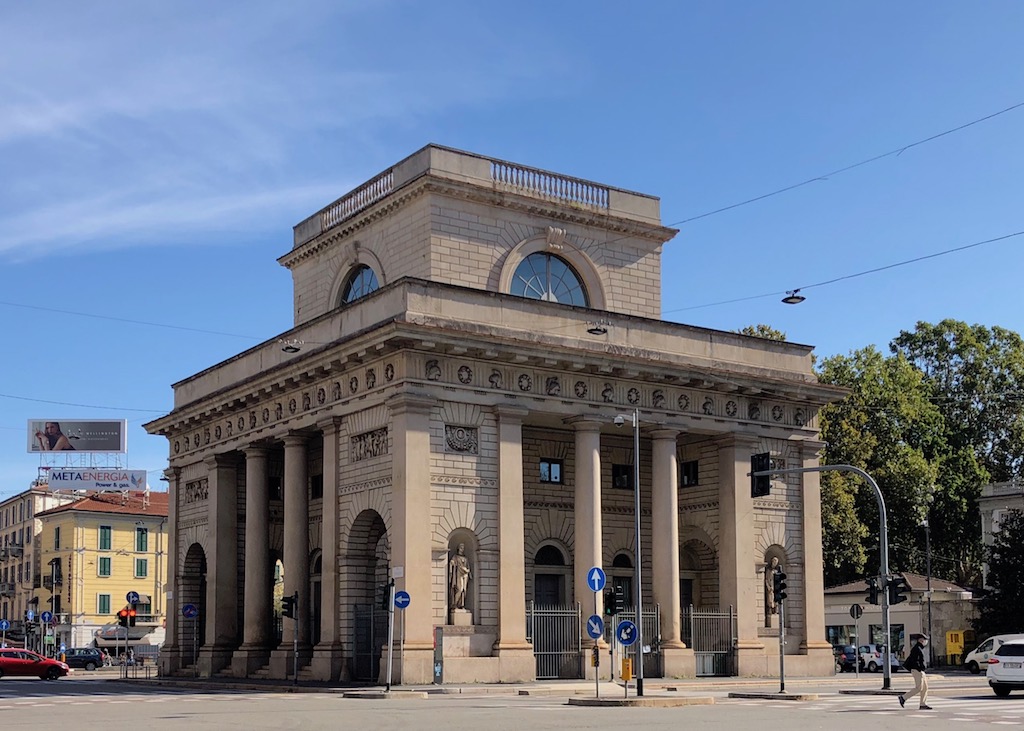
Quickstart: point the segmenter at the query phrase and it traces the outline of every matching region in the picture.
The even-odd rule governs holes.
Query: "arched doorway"
[[[566,579],[568,572],[564,555],[558,547],[549,544],[541,547],[534,556],[534,604],[538,607],[560,607],[566,604]]]
[[[361,512],[354,521],[350,532],[344,564],[346,593],[352,604],[353,653],[351,675],[356,680],[375,681],[379,678],[381,650],[386,642],[388,613],[382,606],[383,593],[389,577],[389,565],[390,547],[383,519],[376,511],[369,509]]]
[[[619,552],[614,556],[611,569],[608,573],[611,586],[616,591],[621,587],[624,607],[631,608],[635,606],[635,598],[633,590],[633,580],[635,573],[632,557],[624,552]]]
[[[194,543],[189,548],[182,566],[182,572],[180,582],[180,598],[179,605],[194,604],[198,610],[196,618],[191,620],[181,619],[179,625],[179,635],[183,656],[190,659],[187,665],[194,666],[197,661],[199,651],[206,643],[207,583],[207,565],[205,552],[200,544]]]
[[[272,646],[279,646],[283,639],[283,615],[284,577],[284,564],[277,552],[271,551],[271,557],[272,565],[271,580],[273,623],[271,642]]]

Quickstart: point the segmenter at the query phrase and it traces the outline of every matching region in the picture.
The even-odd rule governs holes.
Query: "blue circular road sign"
[[[587,630],[588,634],[591,638],[596,640],[602,637],[604,633],[604,623],[602,618],[598,615],[594,614],[589,617],[587,623]]]
[[[197,617],[199,613],[196,605],[192,604],[186,604],[182,606],[181,612],[184,618],[189,619],[193,619]]]
[[[66,653],[67,648],[65,643],[61,643],[59,648],[59,652],[62,653]]]
[[[591,568],[587,575],[587,582],[590,589],[595,593],[603,590],[606,584],[606,574],[601,568],[596,566]]]
[[[630,646],[635,643],[638,637],[637,627],[632,621],[624,620],[619,623],[616,629],[616,636],[619,642],[625,646]]]
[[[26,613],[26,617],[27,621],[31,621],[30,622],[34,620],[35,614],[33,610],[27,610]]]
[[[127,593],[126,598],[127,603],[132,604],[136,604],[140,603],[140,595],[135,591],[131,591]]]
[[[53,614],[49,611],[45,611],[40,614],[40,619],[42,623],[47,624],[51,622],[53,618]]]
[[[404,609],[410,605],[411,597],[407,591],[397,591],[394,596],[394,602],[396,607],[400,609]]]
[[[0,619],[0,630],[5,632],[9,630],[11,626],[9,620],[5,619]]]

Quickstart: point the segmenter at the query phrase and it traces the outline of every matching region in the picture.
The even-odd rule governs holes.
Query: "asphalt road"
[[[140,728],[155,731],[187,728],[191,731],[219,731],[271,729],[393,729],[397,731],[451,731],[455,729],[502,731],[645,728],[677,730],[684,726],[733,731],[760,728],[808,729],[873,728],[963,729],[967,723],[988,728],[1024,728],[1024,692],[1005,699],[995,698],[982,677],[967,676],[936,684],[929,702],[935,710],[919,712],[913,702],[901,710],[895,696],[842,695],[840,683],[800,684],[799,693],[820,693],[817,701],[743,700],[726,698],[730,688],[693,686],[676,692],[715,697],[715,705],[674,708],[585,708],[566,705],[566,694],[517,696],[511,692],[472,693],[472,688],[462,695],[432,695],[425,699],[368,700],[343,698],[340,693],[300,693],[189,689],[116,682],[95,674],[56,681],[8,678],[0,679],[0,723],[4,729]],[[896,689],[909,686],[907,678],[893,678]]]

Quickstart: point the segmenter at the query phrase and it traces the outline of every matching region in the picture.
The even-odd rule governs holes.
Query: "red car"
[[[7,676],[34,676],[44,679],[54,680],[69,674],[69,668],[67,664],[41,656],[34,652],[26,650],[13,648],[1,648],[0,653],[0,677]]]

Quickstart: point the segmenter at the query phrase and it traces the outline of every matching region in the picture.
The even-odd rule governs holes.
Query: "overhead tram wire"
[[[802,286],[795,289],[802,291],[872,274],[926,260],[970,249],[1024,235],[1024,230],[933,253],[851,274],[844,275],[812,284]],[[743,297],[663,311],[662,315],[666,314],[680,312],[779,296],[792,290],[782,290]]]

